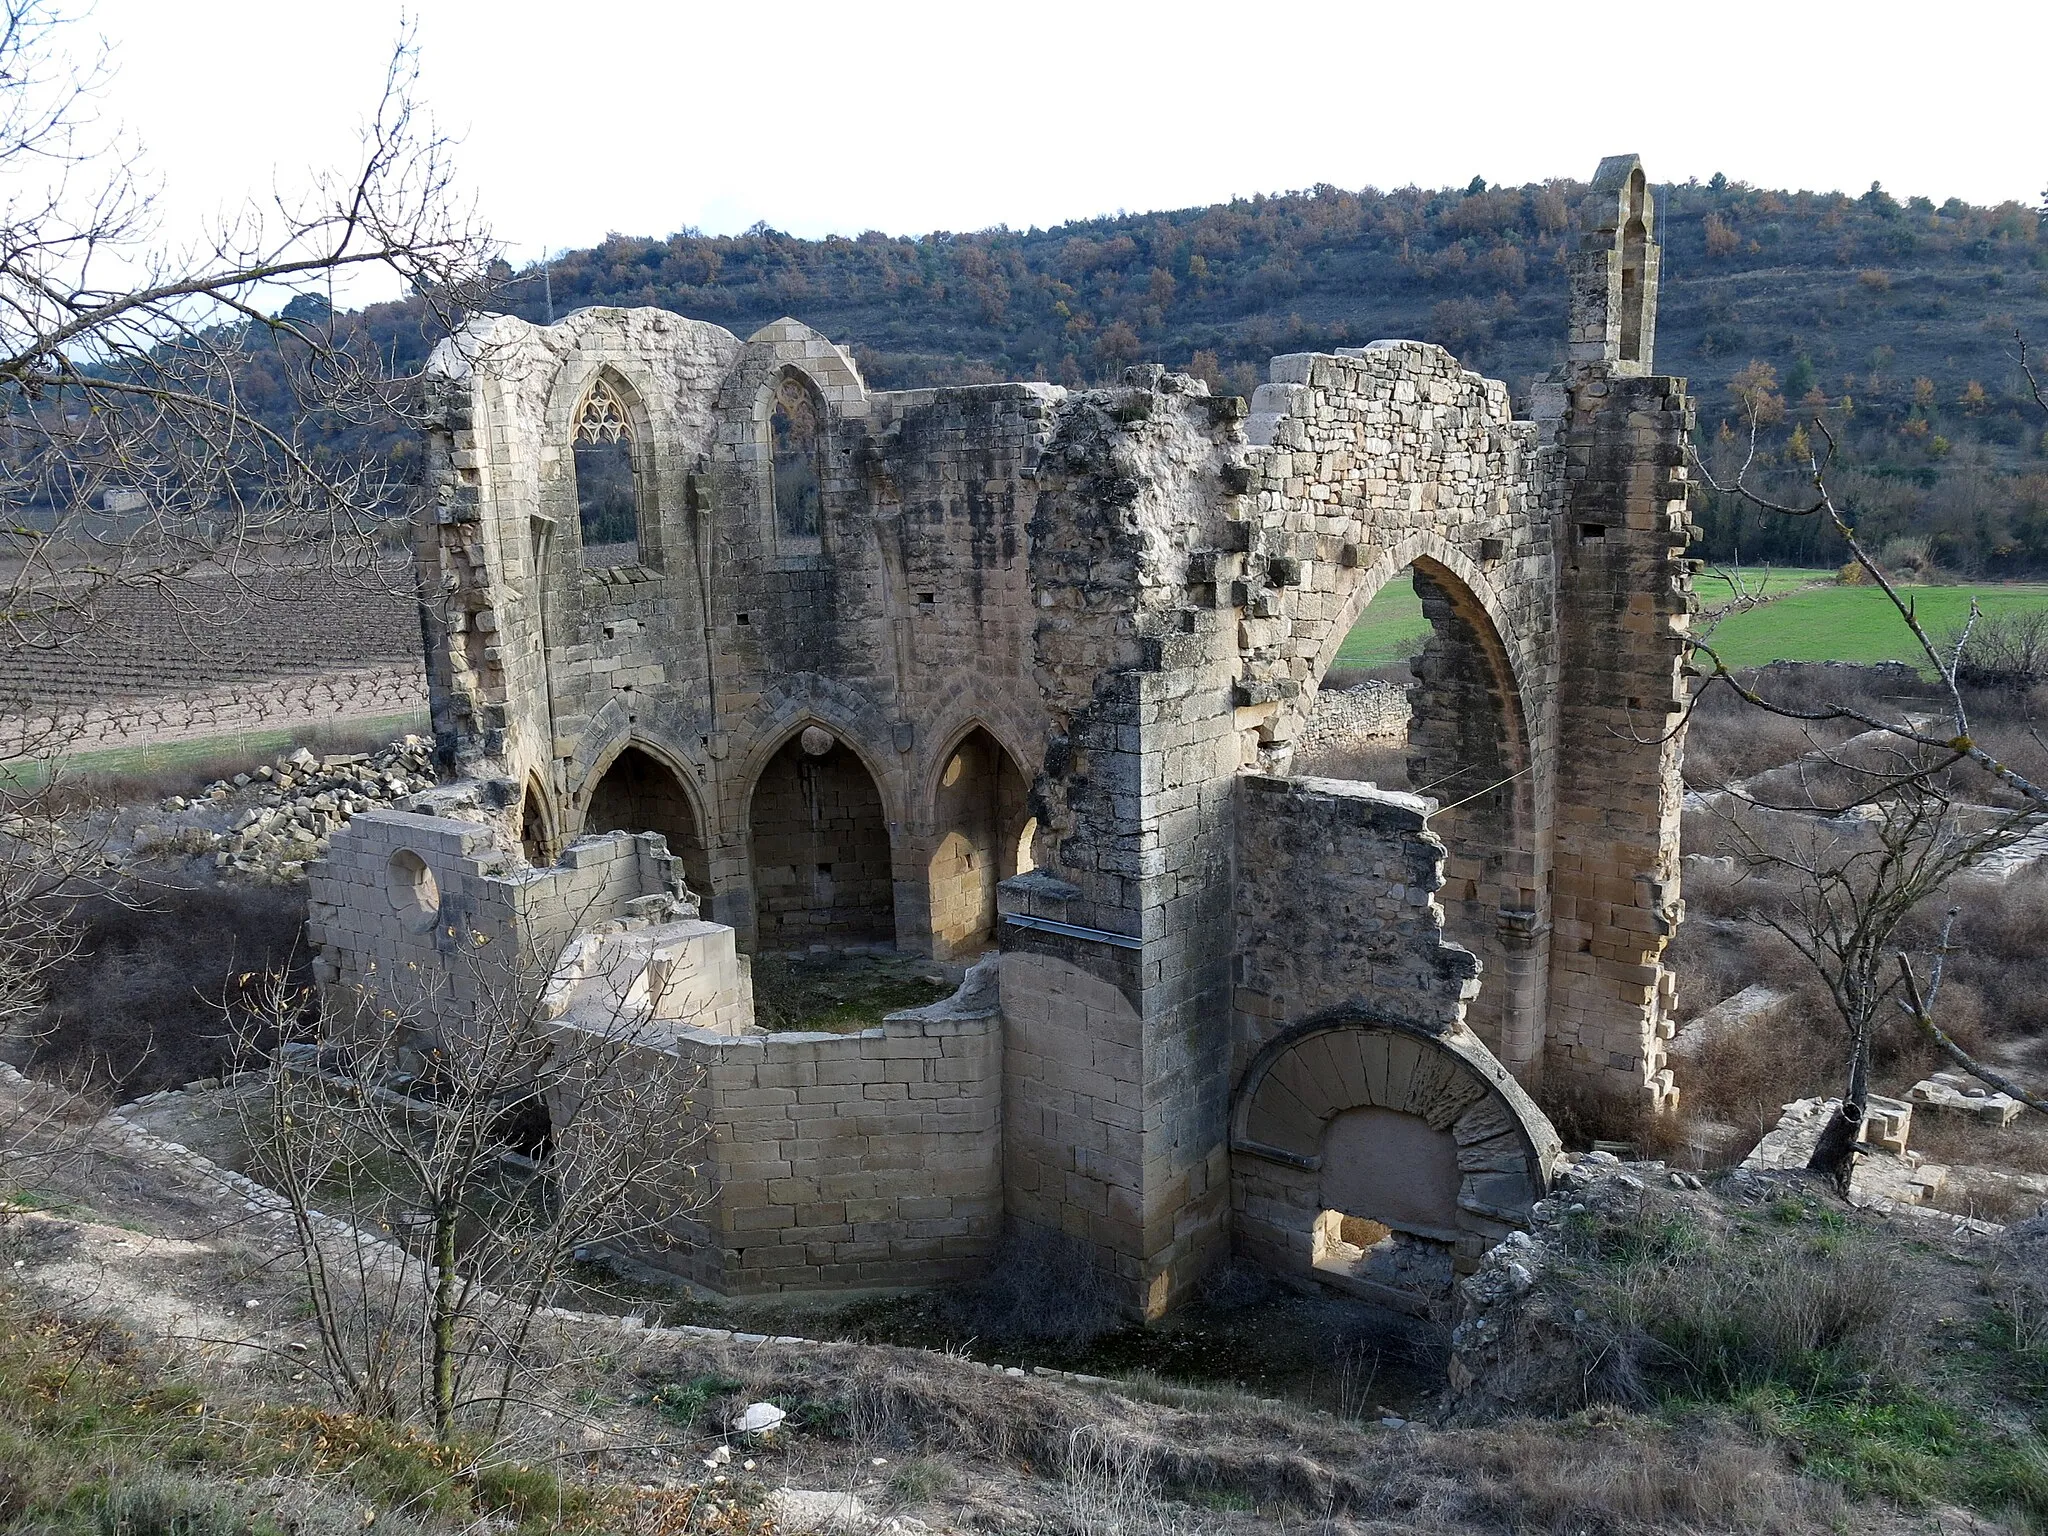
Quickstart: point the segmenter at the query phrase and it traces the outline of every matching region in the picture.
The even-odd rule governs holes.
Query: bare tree
[[[153,183],[130,143],[98,117],[105,60],[69,56],[65,15],[51,0],[0,0],[0,408],[0,689],[16,689],[34,657],[88,651],[108,593],[147,584],[173,595],[197,632],[261,620],[267,573],[316,561],[342,579],[401,579],[377,555],[378,539],[410,506],[382,448],[357,429],[406,421],[414,388],[334,305],[335,285],[357,270],[395,275],[430,329],[466,310],[493,251],[487,235],[457,195],[446,145],[414,101],[416,55],[410,35],[399,38],[354,166],[220,217],[182,245],[164,241]],[[57,779],[69,734],[56,726],[9,730],[0,764],[0,1013],[34,1007],[39,977],[62,942],[67,904],[102,873],[97,848],[64,823]]]
[[[2015,654],[2031,665],[2036,639],[2024,624],[1986,627],[1973,601],[1969,621],[1940,641],[1929,631],[1914,601],[1863,543],[1828,481],[1837,446],[1824,418],[1813,418],[1814,449],[1803,472],[1810,493],[1793,501],[1762,494],[1751,482],[1760,416],[1752,411],[1749,455],[1730,483],[1720,484],[1695,450],[1693,461],[1709,486],[1777,516],[1822,519],[1843,542],[1852,563],[1883,595],[1935,679],[1932,704],[1889,709],[1845,691],[1830,699],[1795,699],[1731,668],[1713,646],[1711,622],[1691,643],[1704,677],[1690,706],[1719,684],[1759,711],[1805,724],[1815,749],[1759,791],[1757,782],[1724,786],[1740,809],[1728,820],[1736,852],[1752,870],[1791,885],[1792,901],[1763,907],[1758,916],[1791,942],[1825,985],[1848,1032],[1848,1065],[1841,1113],[1823,1134],[1810,1166],[1844,1179],[1867,1104],[1872,1036],[1887,999],[1905,1009],[1938,1044],[1980,1076],[1987,1075],[1935,1023],[1932,988],[1922,991],[1900,938],[1901,927],[1960,873],[2048,821],[2048,787],[1987,744],[1974,728],[1970,688],[1987,671],[2011,671]],[[1740,609],[1760,595],[1738,571],[1726,573]],[[2019,337],[2016,360],[2038,403],[2048,406]],[[2039,1109],[2048,1100],[2024,1091],[2017,1096]]]
[[[1724,818],[1725,842],[1754,878],[1755,918],[1785,939],[1824,985],[1845,1030],[1847,1065],[1841,1111],[1823,1131],[1808,1166],[1845,1183],[1868,1103],[1873,1049],[1881,1014],[1910,971],[1894,972],[1894,959],[1903,962],[1902,931],[1956,876],[2022,836],[2042,818],[2030,808],[2004,809],[1970,804],[1958,797],[1948,774],[1921,772],[1920,754],[1860,738],[1821,753],[1793,775],[1803,792],[1775,805],[1735,790],[1735,809]],[[1846,810],[1827,803],[1847,799]]]
[[[242,1021],[245,1041],[274,1035],[276,1047],[261,1054],[265,1091],[241,1101],[256,1177],[285,1198],[321,1342],[323,1372],[339,1397],[361,1411],[396,1417],[421,1407],[445,1440],[468,1409],[486,1405],[494,1435],[515,1392],[534,1321],[568,1285],[572,1261],[587,1250],[656,1251],[679,1235],[703,1202],[696,1160],[703,1130],[694,1103],[701,1073],[663,1020],[689,1015],[692,999],[667,996],[646,955],[603,934],[573,943],[558,963],[499,953],[502,940],[451,926],[445,970],[415,965],[355,991],[337,1016],[317,1021],[309,998],[277,984],[260,1013]]]

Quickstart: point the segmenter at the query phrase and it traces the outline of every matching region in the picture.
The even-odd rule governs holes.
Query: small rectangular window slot
[[[832,873],[833,865],[828,862],[816,864],[816,870],[818,874],[828,876]]]
[[[616,631],[614,625],[606,624],[603,628],[603,638],[608,641],[616,639]]]
[[[919,606],[933,606],[936,602],[936,594],[932,592],[921,592],[916,595]]]
[[[744,612],[737,613],[737,623],[741,625],[750,625],[751,621],[751,617],[750,613]]]
[[[1606,525],[1594,523],[1582,523],[1579,528],[1581,543],[1587,543],[1604,541],[1607,531]]]

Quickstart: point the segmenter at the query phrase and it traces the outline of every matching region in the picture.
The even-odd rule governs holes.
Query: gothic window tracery
[[[591,386],[575,416],[571,437],[584,566],[601,567],[636,564],[640,556],[640,498],[631,421],[624,403],[609,382],[601,378]]]

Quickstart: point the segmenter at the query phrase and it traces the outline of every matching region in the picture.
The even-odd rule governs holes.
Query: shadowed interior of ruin
[[[764,950],[801,948],[824,942],[893,942],[896,935],[890,836],[877,785],[857,754],[814,726],[791,739],[771,759],[755,786],[749,821],[755,871],[755,946]]]
[[[689,797],[672,771],[651,755],[634,746],[622,751],[592,790],[585,822],[586,832],[660,832],[667,840],[670,851],[681,861],[689,887],[703,900],[711,896],[710,864]]]
[[[934,849],[929,868],[933,953],[941,959],[978,953],[993,942],[997,912],[997,883],[1019,873],[1020,844],[1028,819],[1026,782],[1011,757],[987,730],[977,727],[964,737],[943,768],[934,803]]]

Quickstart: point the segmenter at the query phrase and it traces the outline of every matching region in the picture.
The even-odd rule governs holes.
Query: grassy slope
[[[1335,665],[1347,668],[1374,668],[1404,661],[1417,652],[1430,629],[1411,584],[1397,578],[1380,592],[1362,614],[1341,647]]]

